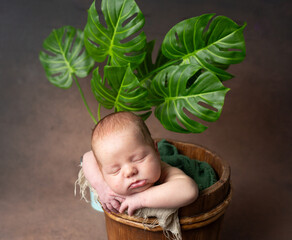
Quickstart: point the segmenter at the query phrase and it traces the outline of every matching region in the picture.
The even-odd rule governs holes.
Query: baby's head
[[[141,118],[130,112],[119,112],[108,115],[98,123],[93,131],[92,138],[92,148],[105,180],[111,189],[115,192],[121,195],[129,195],[146,190],[154,184],[160,178],[161,172],[161,165],[159,155],[155,144],[147,127]]]

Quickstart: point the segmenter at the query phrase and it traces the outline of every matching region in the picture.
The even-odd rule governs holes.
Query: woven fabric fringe
[[[164,235],[169,239],[177,240],[181,240],[182,239],[181,234],[181,230],[178,215],[178,209],[176,208],[164,208],[143,208],[136,211],[135,216],[139,217],[144,219],[143,225],[146,227],[151,228],[157,227],[159,225],[163,230]],[[151,223],[146,223],[146,221],[151,217],[155,217],[155,220]]]
[[[84,199],[87,203],[90,202],[87,198],[87,188],[88,188],[93,192],[97,202],[98,196],[96,192],[92,186],[90,184],[85,177],[84,173],[82,168],[81,168],[78,174],[78,178],[75,182],[74,195],[76,196],[77,189],[77,185],[79,185],[79,192],[81,196],[81,200]],[[82,167],[82,165],[79,166]]]
[[[171,240],[182,240],[181,230],[178,215],[178,209],[176,208],[167,209],[157,208],[143,208],[136,211],[135,214],[136,217],[139,217],[144,219],[143,223],[144,227],[153,228],[159,226],[163,229],[163,232],[166,237]],[[82,168],[81,168],[78,174],[78,178],[75,183],[74,193],[76,197],[77,185],[79,185],[79,191],[81,198],[88,202],[90,201],[86,198],[87,194],[87,188],[89,188],[91,192],[93,192],[95,201],[98,202],[98,195],[94,188],[91,186],[85,177]],[[155,217],[152,223],[146,223],[146,222],[150,217]]]

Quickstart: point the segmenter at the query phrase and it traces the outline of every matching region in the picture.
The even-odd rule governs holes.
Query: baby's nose
[[[133,166],[127,166],[125,170],[125,177],[131,177],[137,174],[138,172],[137,168],[136,168]]]

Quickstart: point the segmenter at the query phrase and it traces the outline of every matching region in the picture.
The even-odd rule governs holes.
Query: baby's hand
[[[92,151],[89,151],[83,155],[83,161],[82,166],[85,176],[91,185],[96,191],[98,195],[99,199],[99,200],[105,211],[118,213],[121,203],[124,199],[125,198],[121,196],[112,191],[104,180],[103,176],[97,163],[94,155]]]
[[[104,184],[102,187],[101,185],[98,191],[99,200],[101,203],[105,211],[110,212],[118,213],[122,202],[123,202],[125,198],[119,195],[118,195],[110,189],[107,185],[108,184]]]
[[[141,201],[141,199],[139,197],[139,193],[125,197],[127,198],[122,202],[120,207],[119,212],[122,213],[127,209],[128,209],[128,215],[132,216],[134,214],[135,210],[139,209],[143,207]]]

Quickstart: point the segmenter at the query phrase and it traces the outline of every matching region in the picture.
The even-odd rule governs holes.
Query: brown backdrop
[[[44,72],[38,60],[38,54],[41,49],[42,42],[52,29],[65,25],[83,28],[87,20],[86,11],[92,2],[88,0],[60,0],[45,1],[27,0],[1,1],[0,8],[0,80],[1,84],[0,121],[1,150],[0,171],[0,239],[14,240],[19,239],[106,239],[106,235],[103,215],[93,211],[90,206],[73,195],[74,182],[77,176],[79,157],[90,148],[90,134],[93,124],[82,102],[76,86],[68,90],[57,89],[46,80]],[[244,1],[151,0],[145,1],[137,1],[145,16],[146,22],[144,29],[149,39],[156,39],[159,44],[168,30],[176,23],[186,18],[212,12],[225,15],[239,23],[248,22],[245,32],[247,49],[247,59],[241,64],[232,66],[230,70],[236,77],[226,84],[232,89],[228,94],[221,118],[215,123],[209,125],[209,129],[205,133],[188,135],[176,134],[164,130],[153,116],[146,122],[155,137],[162,137],[197,143],[213,150],[230,163],[232,170],[232,181],[234,189],[234,197],[226,216],[222,233],[222,240],[292,239],[291,222],[291,129],[291,79],[290,75],[291,67],[291,2],[282,0]],[[80,84],[86,93],[90,93],[90,79],[83,79]],[[94,98],[89,96],[88,100],[92,108],[96,108]]]

